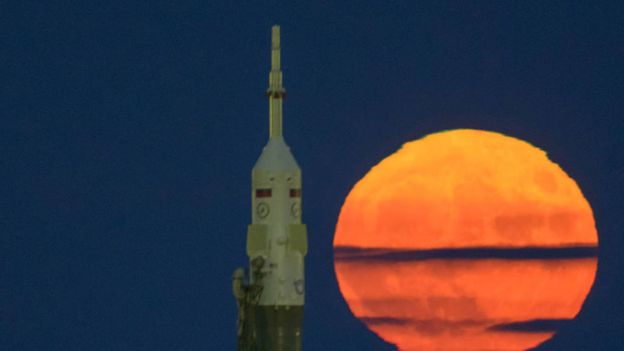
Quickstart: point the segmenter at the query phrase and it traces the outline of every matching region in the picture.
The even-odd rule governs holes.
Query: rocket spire
[[[272,27],[272,39],[271,62],[271,70],[269,76],[269,87],[267,91],[267,95],[269,98],[270,136],[271,139],[278,137],[282,137],[282,100],[286,92],[282,84],[282,77],[280,51],[280,28],[277,24]]]
[[[251,223],[248,227],[246,251],[249,258],[249,275],[246,277],[243,269],[235,270],[232,285],[238,309],[238,351],[301,351],[302,324],[305,299],[305,257],[308,251],[307,228],[301,218],[302,191],[301,170],[282,136],[282,103],[285,93],[282,83],[282,74],[280,64],[280,26],[272,26],[271,69],[269,76],[269,85],[266,93],[269,100],[270,136],[251,172]]]

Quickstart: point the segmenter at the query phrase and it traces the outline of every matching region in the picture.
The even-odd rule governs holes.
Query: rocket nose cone
[[[277,138],[271,138],[265,147],[264,147],[262,152],[254,167],[254,170],[294,170],[299,169],[299,167],[289,148],[281,136]]]

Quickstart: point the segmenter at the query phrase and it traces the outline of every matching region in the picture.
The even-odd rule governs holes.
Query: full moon
[[[552,337],[561,325],[571,322],[578,313],[594,281],[597,264],[598,237],[591,208],[575,181],[570,177],[541,150],[524,141],[495,132],[463,129],[436,133],[408,143],[373,167],[352,189],[341,208],[334,237],[335,270],[340,290],[352,313],[380,337],[403,351],[524,350],[537,346]]]

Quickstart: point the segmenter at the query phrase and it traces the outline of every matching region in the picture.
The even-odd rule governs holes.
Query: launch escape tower
[[[236,269],[233,276],[233,292],[238,308],[237,332],[238,342],[238,351],[301,351],[301,339],[304,299],[304,259],[307,252],[307,228],[301,221],[301,171],[282,135],[282,103],[286,93],[283,87],[280,57],[280,26],[272,26],[271,68],[268,89],[270,130],[269,139],[252,171],[252,223],[248,226],[246,251],[249,258],[249,272],[246,278],[244,268]]]

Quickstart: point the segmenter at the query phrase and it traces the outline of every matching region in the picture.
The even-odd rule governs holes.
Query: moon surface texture
[[[519,139],[488,131],[462,129],[436,133],[406,144],[374,167],[352,188],[341,209],[334,238],[335,269],[340,290],[352,313],[380,337],[403,351],[527,350],[551,338],[559,328],[572,320],[578,313],[594,281],[597,265],[598,237],[591,208],[575,181],[547,157],[545,152]]]

